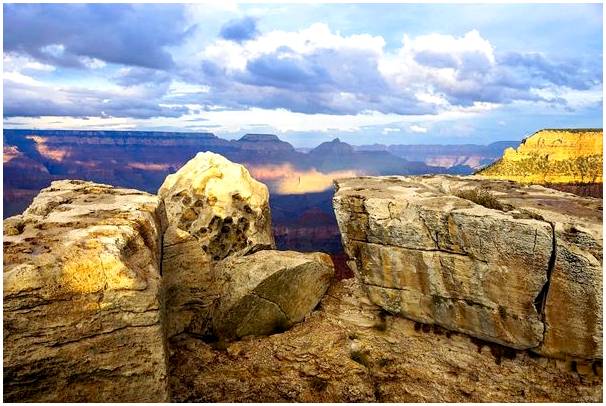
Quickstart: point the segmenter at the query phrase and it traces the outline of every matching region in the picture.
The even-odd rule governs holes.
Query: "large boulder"
[[[212,316],[214,334],[225,339],[234,339],[252,335],[265,335],[285,330],[301,320],[315,308],[326,291],[334,274],[333,262],[327,254],[319,253],[302,253],[291,251],[264,250],[244,257],[232,257],[218,263],[214,269],[215,281],[222,289]]]
[[[257,250],[275,247],[271,226],[271,218],[269,206],[269,193],[266,186],[252,178],[244,166],[231,162],[222,156],[211,152],[198,153],[198,154],[174,174],[169,175],[160,188],[158,194],[165,202],[169,225],[194,237],[198,242],[203,251],[216,261],[234,254],[245,254]]]
[[[165,204],[168,220],[168,225],[163,244],[163,262],[164,284],[167,300],[167,333],[169,337],[185,331],[202,336],[210,333],[207,329],[210,307],[219,293],[216,286],[210,280],[212,264],[229,256],[250,254],[258,250],[275,248],[269,204],[269,193],[267,187],[253,178],[244,166],[234,163],[217,154],[206,152],[199,153],[174,174],[168,176],[158,192]]]
[[[424,176],[420,177],[365,177],[338,181],[334,205],[346,252],[351,259],[350,264],[364,285],[372,301],[389,311],[423,323],[434,324],[482,339],[518,349],[533,349],[561,357],[601,358],[601,348],[596,339],[601,336],[601,253],[601,230],[601,213],[597,199],[585,199],[540,187],[520,187],[511,182],[488,181],[473,177]],[[578,224],[581,230],[592,230],[576,236],[583,244],[563,237],[558,230],[565,224]],[[569,309],[564,317],[561,312],[563,308]],[[583,316],[575,317],[581,311]]]
[[[4,343],[4,401],[61,402],[157,402],[168,400],[165,342],[161,325],[160,263],[161,239],[166,220],[162,202],[155,196],[139,191],[80,181],[57,181],[41,191],[24,214],[4,220],[4,271],[3,275]]]

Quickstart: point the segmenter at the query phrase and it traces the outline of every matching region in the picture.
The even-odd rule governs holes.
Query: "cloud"
[[[3,88],[4,92],[4,117],[15,117],[67,116],[76,117],[123,117],[144,119],[154,117],[180,117],[190,110],[185,106],[178,106],[164,105],[161,101],[164,94],[168,91],[170,83],[165,83],[161,86],[135,85],[125,88],[108,86],[101,89],[94,89],[79,87],[60,87],[49,85],[22,74],[8,71],[4,76]]]
[[[402,130],[399,128],[385,127],[387,128],[383,128],[382,133],[384,135],[396,132],[400,132]]]
[[[242,17],[244,18],[231,20],[223,25],[220,31],[220,36],[224,39],[237,42],[241,42],[252,39],[258,35],[255,18],[250,17]]]
[[[29,56],[41,62],[66,67],[86,68],[86,58],[112,63],[162,69],[167,69],[173,66],[173,59],[165,47],[179,44],[189,32],[188,27],[184,27],[183,7],[175,5],[77,4],[4,4],[4,52],[18,52]]]
[[[410,131],[416,133],[425,133],[427,132],[427,128],[417,125],[411,125],[409,128]]]
[[[586,88],[599,80],[600,67],[579,67],[571,60],[555,63],[543,57],[535,58],[521,54],[504,54],[496,52],[494,46],[475,29],[461,36],[433,34],[410,37],[404,34],[401,48],[386,51],[384,38],[365,34],[345,36],[331,31],[327,25],[317,23],[298,31],[270,31],[240,44],[220,39],[209,45],[200,53],[201,74],[198,79],[210,88],[207,98],[197,101],[203,104],[212,102],[230,109],[254,108],[279,108],[310,114],[358,114],[369,111],[407,115],[439,114],[460,107],[471,107],[480,103],[503,105],[519,101],[565,103],[565,99],[547,96],[548,92],[535,91],[564,85],[575,89]]]
[[[5,116],[97,117],[142,120],[159,117],[163,125],[180,125],[175,121],[162,121],[175,118],[200,122],[199,128],[215,128],[219,131],[236,131],[263,126],[283,131],[356,131],[367,126],[378,126],[376,131],[386,133],[395,127],[422,135],[429,117],[442,120],[463,115],[475,115],[510,105],[557,106],[558,110],[587,108],[601,102],[601,62],[555,57],[549,54],[498,50],[489,39],[475,29],[460,35],[435,34],[402,36],[399,44],[388,43],[382,35],[342,33],[323,23],[314,23],[295,30],[271,30],[260,32],[256,17],[244,16],[237,8],[224,13],[210,27],[200,28],[210,13],[204,6],[186,6],[186,10],[195,10],[194,17],[180,5],[18,5],[4,5],[5,17]],[[78,86],[74,86],[73,75],[78,76]],[[68,68],[80,68],[76,74]]]
[[[154,86],[164,84],[172,81],[171,75],[167,72],[160,70],[136,67],[129,67],[118,70],[117,74],[113,77],[113,81],[119,85],[127,87],[145,84],[150,84]]]

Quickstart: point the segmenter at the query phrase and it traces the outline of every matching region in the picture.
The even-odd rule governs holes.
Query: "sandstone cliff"
[[[477,172],[477,174],[491,179],[501,179],[512,180],[526,184],[548,184],[585,183],[602,183],[603,163],[603,131],[599,129],[557,130],[546,129],[537,132],[524,140],[517,149],[507,148],[502,158],[491,165]]]

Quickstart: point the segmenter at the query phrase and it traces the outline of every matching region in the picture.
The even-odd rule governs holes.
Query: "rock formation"
[[[602,398],[601,362],[586,361],[562,361],[538,356],[528,351],[519,351],[475,339],[469,336],[390,314],[371,302],[356,279],[347,279],[332,284],[316,310],[302,322],[283,333],[223,344],[207,343],[188,335],[181,335],[174,341],[170,364],[171,387],[174,401],[204,402],[600,402]]]
[[[600,200],[585,199],[539,187],[520,187],[511,182],[487,181],[473,177],[435,177],[386,177],[345,179],[338,182],[334,203],[344,245],[352,266],[364,285],[372,301],[388,311],[422,323],[433,324],[516,349],[532,349],[538,353],[563,358],[602,359],[602,315],[602,209]]]
[[[4,326],[4,401],[65,402],[98,401],[127,402],[131,401],[156,402],[168,400],[166,356],[162,325],[160,286],[161,281],[160,268],[161,237],[166,223],[163,205],[157,197],[143,192],[80,181],[57,181],[41,192],[23,214],[4,220],[4,290],[3,294]]]
[[[264,249],[275,248],[271,226],[271,218],[269,206],[269,194],[266,186],[252,178],[244,166],[236,164],[217,154],[206,152],[197,155],[176,173],[168,176],[158,192],[165,204],[169,225],[164,237],[163,266],[168,313],[167,328],[169,337],[186,330],[200,335],[207,334],[209,312],[212,302],[222,292],[215,290],[219,287],[211,282],[212,262],[221,260],[230,255],[242,255]]]
[[[164,401],[435,402],[575,401],[596,402],[602,401],[602,201],[578,197],[537,186],[520,186],[511,182],[447,176],[355,178],[338,181],[334,204],[344,245],[356,278],[334,281],[333,263],[326,254],[274,250],[267,187],[253,179],[245,168],[212,153],[203,153],[167,179],[157,195],[82,181],[61,181],[42,191],[24,213],[4,221],[4,401],[79,401]]]
[[[165,202],[170,225],[169,230],[179,234],[187,233],[198,241],[202,249],[216,261],[222,259],[231,254],[244,254],[261,249],[274,247],[269,206],[269,193],[266,186],[252,178],[246,169],[241,165],[235,164],[217,154],[207,152],[198,154],[176,173],[168,176],[160,188],[158,194]]]
[[[212,316],[214,333],[222,338],[229,339],[239,338],[250,335],[266,335],[278,331],[283,331],[300,321],[314,309],[328,288],[334,272],[332,261],[327,254],[317,253],[304,254],[292,251],[280,251],[266,250],[244,257],[232,257],[220,263],[215,267],[216,283],[222,285],[220,298]]]
[[[268,187],[253,179],[243,166],[230,162],[222,156],[207,152],[199,154],[176,173],[167,177],[159,192],[165,203],[169,224],[164,241],[164,267],[168,315],[167,328],[169,338],[184,331],[201,336],[218,336],[224,339],[234,339],[249,335],[261,335],[285,329],[298,322],[315,307],[328,287],[334,269],[329,256],[322,254],[305,254],[267,250],[275,247],[272,231]]]
[[[517,149],[507,148],[502,158],[489,166],[476,173],[489,179],[498,179],[511,180],[526,184],[539,184],[602,183],[603,163],[603,129],[587,129],[569,130],[545,129],[535,133],[521,142]]]

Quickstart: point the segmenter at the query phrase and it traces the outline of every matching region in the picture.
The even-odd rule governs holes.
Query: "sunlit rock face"
[[[244,166],[236,164],[217,154],[207,152],[198,154],[177,172],[168,176],[160,188],[158,194],[165,201],[168,218],[171,226],[196,238],[203,250],[215,260],[220,260],[231,254],[244,253],[274,246],[269,205],[269,193],[266,186],[252,178]]]
[[[599,129],[582,129],[578,130],[541,130],[524,140],[517,149],[510,148],[506,149],[502,158],[493,164],[476,173],[489,179],[500,179],[511,180],[527,184],[545,184],[552,183],[556,184],[575,183],[602,183],[603,165],[603,131]]]
[[[155,196],[139,191],[80,181],[56,181],[40,193],[24,213],[4,220],[4,271],[3,275],[4,345],[4,401],[62,402],[122,402],[135,401],[158,402],[168,400],[165,344],[161,324],[160,266],[161,238],[166,222],[162,201]]]
[[[513,182],[489,181],[476,177],[427,176],[423,177],[379,177],[355,178],[338,181],[334,205],[346,252],[351,259],[350,265],[362,282],[372,301],[388,311],[423,323],[434,324],[516,349],[530,349],[551,356],[590,359],[601,358],[602,312],[601,276],[602,222],[601,202],[595,199],[578,197],[537,186],[528,187],[516,186]]]
[[[165,276],[164,288],[166,292],[168,313],[167,330],[169,337],[184,331],[202,335],[206,334],[207,318],[214,297],[218,294],[209,279],[212,264],[231,255],[244,255],[258,250],[275,248],[271,224],[268,189],[265,185],[252,178],[244,166],[236,164],[217,154],[206,152],[198,154],[177,172],[168,176],[158,192],[165,203],[169,223],[164,239],[163,271]]]
[[[327,254],[319,253],[300,253],[292,251],[264,250],[245,257],[233,257],[219,263],[214,270],[216,276],[215,283],[222,284],[222,291],[212,317],[214,332],[217,336],[229,339],[239,338],[251,335],[265,335],[286,330],[301,320],[314,309],[326,291],[334,274],[333,262]]]

